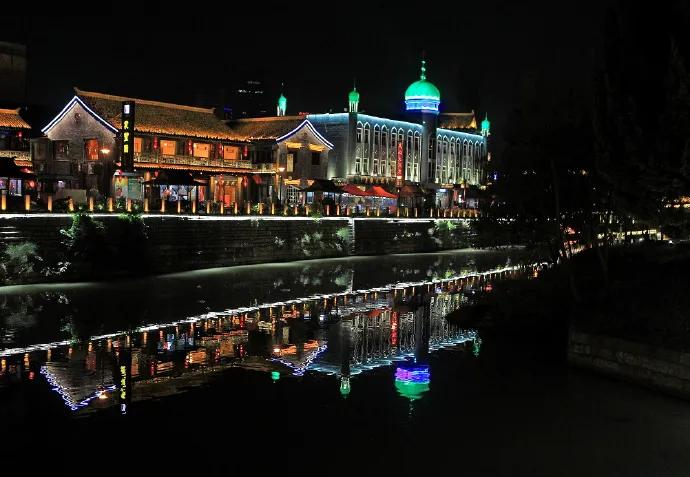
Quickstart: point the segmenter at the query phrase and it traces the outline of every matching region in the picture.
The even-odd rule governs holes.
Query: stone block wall
[[[628,341],[623,339],[590,334],[574,330],[570,330],[567,361],[572,365],[593,370],[631,382],[655,389],[686,399],[690,399],[690,353]]]
[[[0,215],[0,252],[8,243],[35,242],[38,246],[38,253],[44,260],[39,264],[41,269],[47,267],[56,268],[58,262],[71,261],[70,271],[58,277],[46,275],[39,270],[27,282],[104,279],[136,273],[166,273],[187,270],[250,264],[348,256],[427,252],[467,246],[468,219],[392,219],[329,217],[325,218],[253,216],[247,217],[162,216],[153,214],[143,216],[147,239],[129,232],[124,221],[114,214],[95,214],[94,218],[105,225],[106,235],[103,245],[110,257],[100,258],[97,264],[91,262],[78,264],[69,255],[61,229],[69,229],[73,219],[68,214],[38,214],[16,215]],[[453,233],[439,233],[438,223],[449,220],[454,224]]]

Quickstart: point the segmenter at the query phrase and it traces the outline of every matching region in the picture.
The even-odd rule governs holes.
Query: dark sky
[[[479,2],[417,2],[414,9],[403,3],[352,2],[342,8],[323,2],[311,8],[308,3],[285,3],[281,10],[259,1],[257,10],[219,12],[211,5],[174,11],[173,7],[148,6],[143,11],[133,6],[134,15],[79,17],[5,17],[0,39],[27,43],[29,51],[28,101],[58,108],[71,97],[71,87],[158,100],[193,104],[198,93],[227,87],[240,78],[261,77],[273,103],[284,81],[289,113],[303,112],[342,111],[354,76],[362,96],[360,107],[371,114],[399,114],[405,87],[418,77],[421,51],[426,50],[429,78],[441,89],[443,111],[476,110],[481,117],[487,111],[497,127],[517,101],[524,86],[541,85],[546,95],[589,87],[600,44],[604,6],[597,1],[561,2],[546,1],[502,2],[487,0]]]

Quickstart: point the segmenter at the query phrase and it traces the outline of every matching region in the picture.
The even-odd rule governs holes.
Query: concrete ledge
[[[634,383],[662,391],[681,398],[690,400],[690,354],[679,351],[628,341],[623,339],[590,334],[575,330],[569,332],[568,361],[571,365],[593,370]]]

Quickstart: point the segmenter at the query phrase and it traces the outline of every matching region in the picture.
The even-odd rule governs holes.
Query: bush
[[[32,242],[23,242],[15,244],[7,244],[3,253],[3,258],[0,270],[2,274],[3,281],[6,283],[16,283],[21,282],[33,274],[35,266],[43,260],[38,254],[38,245]]]
[[[70,228],[60,230],[61,234],[67,238],[63,242],[67,248],[71,259],[74,262],[90,266],[92,274],[97,267],[106,265],[111,253],[107,244],[105,227],[103,223],[95,219],[89,214],[81,212],[72,214],[72,223]]]

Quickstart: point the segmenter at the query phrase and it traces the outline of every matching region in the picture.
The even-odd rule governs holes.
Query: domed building
[[[399,190],[409,205],[419,206],[425,203],[444,208],[465,206],[464,192],[467,187],[480,187],[485,179],[488,138],[488,117],[482,124],[482,131],[478,128],[474,111],[463,113],[442,112],[440,89],[428,78],[426,60],[422,60],[418,79],[412,82],[404,92],[404,108],[399,119],[385,118],[364,113],[360,108],[360,100],[367,97],[355,88],[349,92],[347,113],[309,114],[308,118],[318,131],[335,146],[329,155],[328,178],[344,183],[363,185],[379,184]]]

